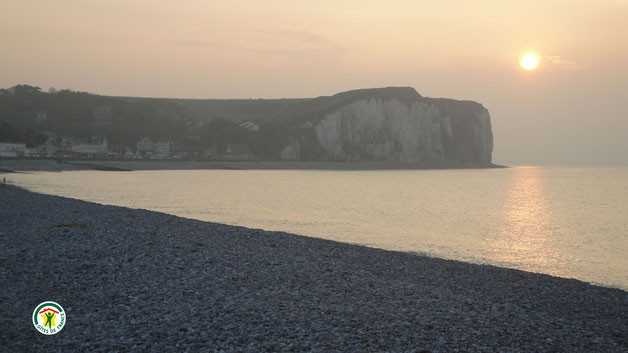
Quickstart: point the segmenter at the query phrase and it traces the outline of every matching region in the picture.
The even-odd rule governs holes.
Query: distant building
[[[77,144],[71,147],[72,154],[79,157],[98,158],[106,158],[108,154],[108,147],[107,138],[104,136],[94,136],[86,139],[83,143]]]
[[[134,154],[131,150],[131,149],[127,147],[125,152],[122,157],[125,159],[132,159],[134,158]]]
[[[238,125],[241,128],[245,129],[249,131],[259,131],[260,129],[259,125],[255,123],[246,121],[248,122],[243,122]]]
[[[47,140],[42,144],[37,147],[41,150],[41,156],[44,157],[55,157],[56,155],[56,140],[57,136],[54,132],[50,131],[42,131],[41,134],[47,137]]]
[[[0,157],[23,157],[25,153],[26,149],[26,145],[22,143],[16,143],[0,142]]]
[[[40,147],[30,148],[26,147],[24,153],[24,157],[27,157],[38,158],[42,157],[42,151]]]
[[[41,151],[42,157],[52,157],[56,156],[56,148],[55,139],[48,139],[45,143],[39,146]]]
[[[136,145],[136,150],[142,154],[146,154],[147,152],[151,152],[151,155],[154,148],[154,144],[153,143],[148,137],[144,137],[139,140]]]
[[[72,137],[62,136],[57,136],[55,142],[55,148],[56,156],[61,157],[70,157],[72,154],[72,147],[75,143],[74,139]]]
[[[108,139],[108,156],[109,158],[113,158],[122,157],[126,151],[127,147],[125,144],[112,144]]]
[[[37,114],[37,115],[35,119],[36,122],[41,123],[47,120],[47,114],[45,112],[41,111]]]
[[[113,116],[112,112],[110,108],[106,106],[99,106],[94,109],[92,116],[92,124],[95,125],[111,125],[113,120]]]
[[[221,147],[219,155],[222,159],[237,160],[248,160],[254,158],[248,145],[244,144],[226,144]]]
[[[161,142],[157,142],[153,144],[153,157],[156,158],[166,158],[171,156],[173,152],[174,148],[174,145],[172,141],[163,141]]]

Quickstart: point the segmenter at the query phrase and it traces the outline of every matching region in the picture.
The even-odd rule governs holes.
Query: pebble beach
[[[577,280],[358,246],[303,236],[192,220],[156,212],[104,205],[36,193],[9,186],[0,188],[0,299],[6,309],[0,334],[0,345],[6,352],[118,352],[141,351],[178,352],[578,352],[628,352],[628,293],[624,290],[591,285]],[[60,333],[45,337],[34,328],[31,316],[35,307],[47,299],[61,304],[67,313],[67,324]]]

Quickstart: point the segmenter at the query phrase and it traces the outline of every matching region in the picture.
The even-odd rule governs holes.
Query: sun
[[[527,70],[531,70],[535,69],[538,65],[538,58],[535,54],[529,53],[522,57],[521,62],[522,67]]]

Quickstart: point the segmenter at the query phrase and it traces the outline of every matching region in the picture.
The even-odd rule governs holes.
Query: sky
[[[0,87],[26,84],[119,96],[191,98],[292,98],[328,95],[352,89],[393,86],[412,86],[423,96],[473,100],[482,103],[491,114],[494,137],[493,162],[504,164],[567,164],[628,165],[628,0],[547,0],[537,1],[387,0],[328,0],[308,1],[292,0],[240,1],[178,0],[92,1],[0,0]],[[538,54],[541,63],[536,70],[525,71],[518,62],[527,51]]]

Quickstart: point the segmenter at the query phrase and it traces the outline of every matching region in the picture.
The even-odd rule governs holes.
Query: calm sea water
[[[288,232],[387,249],[424,253],[433,256],[476,263],[484,263],[578,279],[593,283],[628,289],[628,168],[515,167],[506,169],[466,170],[325,171],[311,170],[203,170],[111,172],[93,171],[43,172],[9,175],[9,181],[30,190],[100,203],[153,210],[195,219]]]

